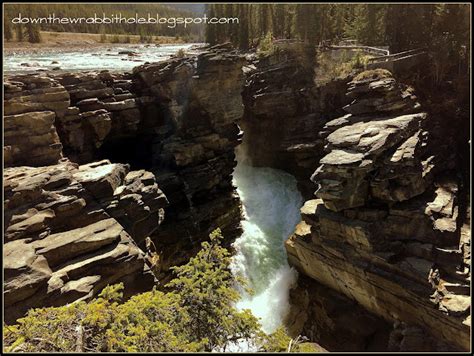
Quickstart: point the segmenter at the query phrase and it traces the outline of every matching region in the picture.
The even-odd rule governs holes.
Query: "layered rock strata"
[[[64,88],[51,78],[25,75],[11,78],[4,84],[4,158],[5,166],[20,165],[29,165],[36,166],[54,164],[62,157],[62,145],[55,126],[56,118],[65,114],[69,106],[69,94]]]
[[[390,340],[385,349],[418,351],[437,350],[468,350],[470,323],[470,270],[465,251],[470,237],[461,238],[461,220],[459,214],[459,182],[455,172],[451,171],[433,154],[429,142],[429,117],[421,110],[412,90],[398,83],[386,72],[378,70],[361,74],[350,83],[348,94],[352,102],[344,108],[348,114],[327,123],[321,133],[325,138],[326,155],[320,160],[320,165],[311,178],[318,186],[315,199],[306,201],[301,211],[303,221],[286,244],[290,264],[307,276],[358,303],[371,313],[395,325]],[[311,328],[309,322],[303,329]]]
[[[170,265],[183,262],[198,249],[201,241],[206,238],[212,229],[220,226],[228,244],[240,233],[241,208],[238,196],[232,184],[232,173],[236,163],[234,149],[241,141],[242,133],[237,123],[244,112],[240,94],[243,83],[242,67],[245,59],[222,45],[195,57],[182,59],[178,58],[155,64],[147,64],[134,68],[133,83],[141,103],[142,119],[140,126],[140,142],[148,145],[141,152],[150,152],[150,167],[170,202],[166,212],[167,218],[153,239],[163,256],[162,265],[165,272]]]
[[[325,140],[318,135],[325,123],[343,113],[341,109],[348,101],[344,94],[348,80],[344,79],[333,80],[323,85],[315,84],[314,66],[316,65],[314,47],[299,42],[281,41],[275,43],[275,49],[272,54],[255,58],[246,68],[246,82],[242,96],[245,109],[242,125],[245,134],[244,145],[238,149],[244,150],[245,155],[253,166],[268,166],[284,170],[295,176],[300,190],[305,198],[310,199],[314,189],[312,183],[308,180],[322,155]]]
[[[35,167],[25,166],[6,168],[4,174],[5,213],[4,250],[4,299],[6,321],[11,322],[33,307],[61,305],[75,301],[90,298],[108,284],[124,282],[126,296],[148,289],[155,284],[155,277],[145,259],[145,253],[136,245],[142,238],[150,235],[161,223],[167,200],[159,189],[152,174],[144,171],[130,171],[127,165],[115,164],[105,161],[79,166],[67,160],[63,160],[54,165]]]
[[[240,142],[242,133],[236,123],[243,114],[240,94],[243,78],[241,68],[245,59],[222,45],[193,57],[176,58],[157,64],[148,64],[135,68],[134,73],[84,72],[53,74],[46,73],[9,76],[5,81],[5,174],[5,313],[11,323],[29,308],[51,305],[59,305],[91,297],[107,284],[124,282],[127,296],[150,288],[169,274],[169,267],[184,262],[195,252],[211,230],[221,226],[228,243],[240,232],[241,211],[239,199],[232,184],[232,173],[235,163],[234,149]]]

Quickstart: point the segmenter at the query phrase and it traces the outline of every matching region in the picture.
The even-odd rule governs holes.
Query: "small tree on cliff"
[[[210,242],[204,242],[199,253],[185,265],[173,268],[177,278],[170,282],[167,286],[173,289],[172,293],[178,297],[180,306],[188,317],[182,325],[188,334],[188,340],[197,342],[207,339],[205,350],[210,351],[225,347],[230,342],[244,339],[248,340],[252,338],[259,329],[257,319],[247,310],[240,312],[235,309],[234,304],[240,299],[239,294],[234,287],[236,281],[230,269],[231,256],[229,252],[221,246],[222,235],[219,228],[210,234]]]
[[[210,241],[202,243],[202,250],[185,265],[174,269],[177,277],[166,286],[173,291],[166,293],[155,289],[149,292],[136,295],[123,303],[122,284],[106,287],[97,298],[89,302],[80,302],[60,307],[53,307],[30,310],[27,316],[19,320],[17,325],[4,326],[4,351],[15,352],[188,352],[222,350],[232,341],[262,336],[257,321],[248,311],[237,311],[233,305],[240,298],[234,287],[235,281],[229,268],[230,260],[229,252],[220,245],[222,237],[219,229],[210,234]]]

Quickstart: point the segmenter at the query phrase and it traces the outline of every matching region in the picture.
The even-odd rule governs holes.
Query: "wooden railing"
[[[396,54],[380,56],[371,58],[368,61],[368,63],[376,63],[392,61],[417,55],[426,53],[426,48],[416,48],[418,49],[414,49],[397,53]]]
[[[322,41],[317,47],[320,51],[343,50],[359,50],[369,54],[374,55],[374,57],[368,59],[367,64],[367,69],[384,68],[394,72],[409,69],[423,62],[427,53],[427,48],[422,47],[392,54],[391,55],[389,50],[385,48],[362,45],[356,43],[340,44],[333,44],[329,41]],[[299,42],[303,43],[302,41],[294,40],[275,40],[276,44],[292,43]]]
[[[322,46],[325,48],[335,50],[343,49],[348,50],[361,50],[365,52],[370,54],[374,54],[380,56],[387,56],[390,54],[389,50],[377,47],[366,46],[362,45],[330,45],[328,46]]]

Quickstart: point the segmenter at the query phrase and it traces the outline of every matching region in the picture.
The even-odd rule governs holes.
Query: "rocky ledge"
[[[380,350],[406,351],[451,350],[468,350],[470,343],[470,290],[469,237],[461,229],[465,215],[460,212],[460,183],[457,176],[430,148],[430,117],[422,112],[412,89],[399,84],[388,72],[377,70],[363,73],[350,82],[347,95],[353,101],[343,109],[349,114],[327,123],[321,133],[325,140],[326,155],[320,160],[320,165],[310,179],[317,184],[316,199],[307,200],[301,211],[303,220],[286,244],[290,264],[318,283],[303,282],[293,293],[294,315],[301,315],[301,309],[297,304],[307,297],[306,305],[317,305],[316,322],[308,317],[296,327],[297,331],[323,340],[328,336],[324,330],[335,332],[342,330],[341,320],[329,305],[334,298],[328,298],[324,288],[341,295],[341,300],[356,301],[374,321],[390,332],[384,344],[376,346]],[[334,350],[354,350],[352,340],[346,340],[338,345],[328,345]],[[367,345],[377,340],[376,329],[364,336],[367,344],[358,346],[360,350],[367,350]],[[361,313],[350,312],[344,320],[356,320]],[[318,292],[308,292],[314,287]]]
[[[5,163],[5,241],[4,248],[5,270],[5,314],[11,323],[29,308],[63,304],[92,297],[107,284],[124,282],[126,294],[130,295],[151,288],[169,275],[169,267],[185,262],[214,228],[221,227],[229,244],[240,231],[241,210],[240,201],[232,184],[232,173],[235,163],[234,148],[241,142],[241,132],[237,124],[243,112],[240,94],[243,80],[242,66],[245,59],[225,46],[218,46],[191,57],[173,58],[167,61],[135,67],[133,73],[83,72],[54,74],[48,73],[8,76],[4,81],[5,133],[4,147]]]
[[[308,179],[322,156],[324,142],[319,133],[327,122],[343,113],[341,107],[349,102],[344,94],[348,79],[337,79],[322,85],[315,84],[314,77],[315,56],[314,47],[296,41],[276,41],[274,53],[255,58],[246,67],[246,80],[242,97],[245,108],[242,124],[248,146],[243,145],[241,149],[245,150],[245,155],[253,166],[266,166],[284,170],[296,177],[300,190],[305,198],[310,199],[314,190],[313,185]]]
[[[128,166],[102,161],[80,166],[64,160],[54,165],[38,167],[23,166],[4,169],[5,215],[4,269],[5,277],[5,314],[7,322],[13,321],[30,308],[48,305],[59,305],[91,297],[107,285],[120,281],[125,283],[125,292],[128,296],[148,289],[156,281],[143,251],[136,245],[158,228],[163,218],[164,208],[167,204],[166,198],[158,188],[153,175],[145,171],[130,171]]]

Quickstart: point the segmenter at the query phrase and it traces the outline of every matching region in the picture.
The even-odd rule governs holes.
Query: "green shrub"
[[[263,332],[260,336],[259,343],[259,350],[265,352],[299,352],[303,353],[320,352],[313,344],[304,342],[302,340],[299,336],[293,339],[288,335],[284,327],[280,326],[276,331],[269,335],[263,334]]]
[[[80,301],[67,306],[43,308],[30,310],[27,316],[18,320],[18,324],[4,327],[4,351],[11,352],[118,352],[189,352],[223,350],[229,342],[260,337],[259,325],[256,318],[248,310],[238,311],[234,306],[239,297],[238,292],[234,289],[235,281],[230,269],[230,254],[221,244],[222,236],[219,229],[210,234],[210,241],[202,243],[202,249],[185,265],[174,268],[175,277],[166,287],[170,292],[154,290],[134,296],[127,301],[123,301],[123,284],[106,287],[97,297],[89,302]]]
[[[259,44],[257,48],[257,52],[260,56],[264,56],[273,54],[275,51],[275,45],[274,45],[271,32],[267,32],[265,36],[260,39]]]
[[[322,51],[317,56],[317,70],[316,79],[324,78],[327,81],[340,78],[344,78],[351,75],[354,75],[366,68],[368,61],[372,56],[363,53],[359,51],[352,55],[347,55],[349,54],[343,51],[339,58],[334,58],[331,51]]]
[[[392,75],[389,70],[384,69],[376,68],[378,69],[368,70],[364,71],[358,74],[354,79],[355,81],[359,81],[369,79],[382,79],[387,78],[392,76]]]

